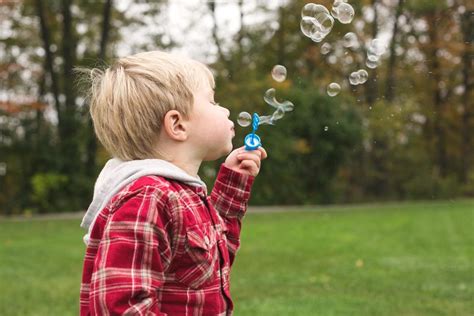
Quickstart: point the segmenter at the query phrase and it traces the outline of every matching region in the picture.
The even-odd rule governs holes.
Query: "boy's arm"
[[[160,312],[160,304],[157,300],[156,290],[164,284],[164,272],[169,265],[171,254],[170,243],[166,229],[171,226],[171,220],[167,219],[164,210],[166,201],[162,191],[150,186],[145,186],[135,192],[113,213],[104,229],[103,237],[100,242],[90,285],[90,308],[92,315],[101,315],[105,314],[118,315],[168,315]]]
[[[226,234],[231,266],[234,260],[235,255],[240,246],[240,235],[242,219],[245,214],[250,196],[250,191],[255,177],[254,176],[234,171],[222,164],[209,200],[222,218],[223,218],[228,230]]]

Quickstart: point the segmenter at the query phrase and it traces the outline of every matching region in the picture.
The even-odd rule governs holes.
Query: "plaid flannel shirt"
[[[233,171],[222,165],[210,196],[206,195],[204,188],[191,186],[157,176],[144,176],[129,184],[110,200],[106,207],[99,214],[92,229],[85,255],[80,296],[80,315],[231,315],[233,308],[230,292],[230,270],[240,243],[241,222],[246,210],[254,177]]]

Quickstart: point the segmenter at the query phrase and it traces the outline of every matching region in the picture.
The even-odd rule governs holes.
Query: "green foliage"
[[[302,88],[295,88],[282,95],[280,99],[290,99],[295,105],[295,111],[288,113],[274,126],[261,126],[259,133],[269,154],[269,159],[265,161],[254,190],[253,203],[262,204],[330,203],[337,200],[337,192],[334,187],[334,181],[340,168],[351,156],[352,149],[362,140],[361,117],[357,110],[349,104],[349,100],[338,100],[316,91]]]
[[[67,176],[61,174],[55,173],[38,173],[33,176],[31,180],[32,188],[32,200],[37,206],[39,212],[55,211],[57,212],[62,210],[67,206],[61,193],[63,188],[68,182]]]
[[[468,70],[472,59],[469,50],[472,41],[469,9],[456,2],[420,0],[408,1],[354,1],[355,19],[349,24],[336,23],[324,42],[331,44],[330,53],[322,54],[320,45],[303,36],[300,30],[300,10],[307,1],[293,0],[278,8],[259,1],[253,12],[267,20],[263,23],[249,24],[248,12],[243,11],[244,26],[231,37],[219,22],[216,31],[222,54],[216,54],[211,66],[216,76],[216,100],[231,110],[231,119],[235,122],[241,110],[269,116],[273,111],[261,98],[269,87],[276,88],[278,100],[288,99],[295,103],[295,111],[286,115],[275,127],[261,126],[259,133],[269,154],[255,185],[252,203],[261,204],[319,203],[428,198],[449,198],[463,195],[474,196],[473,151],[465,148],[474,148],[470,135],[474,122],[472,105],[473,91],[469,86],[473,76]],[[63,44],[74,46],[73,67],[106,67],[116,55],[156,49],[168,49],[176,45],[166,28],[166,1],[145,0],[126,8],[113,2],[105,60],[99,60],[104,6],[105,1],[85,2],[72,4],[72,36],[65,38],[63,34],[64,21],[61,1],[53,1],[44,6],[45,16],[49,29],[54,72],[58,83],[58,104],[54,101],[52,78],[47,67],[36,2],[29,0],[2,7],[2,14],[8,17],[7,29],[0,41],[0,78],[6,78],[0,85],[0,91],[9,99],[31,98],[47,104],[47,110],[28,110],[12,113],[0,111],[0,162],[7,163],[7,173],[0,177],[0,214],[22,213],[26,208],[35,212],[66,211],[86,208],[92,195],[93,184],[100,169],[109,156],[100,145],[96,149],[88,115],[87,88],[66,89],[74,79],[66,75]],[[347,86],[347,77],[351,72],[364,67],[366,55],[364,44],[369,42],[378,30],[394,30],[394,16],[399,7],[401,13],[394,45],[381,58],[381,66],[369,71],[370,80],[359,87]],[[210,188],[222,160],[203,164],[202,177]],[[278,63],[287,67],[289,77],[282,83],[276,83],[270,76],[271,68]],[[361,47],[346,49],[342,44],[342,36],[349,31],[356,32]],[[129,34],[148,27],[143,42],[125,47]],[[328,98],[323,90],[333,80],[344,87],[338,97]],[[249,128],[237,128],[234,146],[239,148]],[[383,93],[394,84],[393,97],[385,101]],[[58,124],[53,118],[56,108],[62,109]],[[370,18],[375,7],[379,19]],[[329,8],[332,0],[320,2]],[[67,185],[60,185],[62,177],[66,177]],[[209,6],[202,4],[204,15]],[[190,28],[199,22],[190,20]]]

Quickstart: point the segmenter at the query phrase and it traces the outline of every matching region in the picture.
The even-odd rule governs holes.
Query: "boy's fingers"
[[[259,169],[255,161],[251,160],[245,160],[241,162],[240,167],[242,169],[248,170],[252,175],[256,174],[257,173]]]
[[[268,156],[266,151],[263,147],[259,147],[258,149],[261,153],[261,159],[264,159],[268,157],[266,156]]]
[[[237,158],[242,161],[248,160],[255,161],[258,167],[260,167],[260,161],[261,161],[260,157],[256,154],[252,152],[248,152],[248,153],[239,154]]]

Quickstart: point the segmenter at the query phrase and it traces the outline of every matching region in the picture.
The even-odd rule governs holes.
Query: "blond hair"
[[[151,51],[121,58],[114,63],[110,68],[103,70],[95,68],[90,71],[92,83],[90,94],[90,112],[93,122],[95,132],[99,140],[112,156],[125,160],[156,158],[162,158],[157,145],[157,140],[164,116],[169,110],[177,110],[188,119],[194,101],[193,94],[199,89],[209,86],[213,89],[215,85],[213,75],[207,67],[198,61],[157,51]]]

